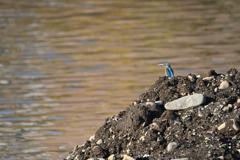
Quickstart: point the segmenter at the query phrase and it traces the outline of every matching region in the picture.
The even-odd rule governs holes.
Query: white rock
[[[224,156],[218,156],[220,157],[216,157],[219,159],[224,160]]]
[[[240,149],[236,149],[239,153],[240,153]]]
[[[203,115],[201,111],[199,111],[198,114],[199,117],[203,117]]]
[[[153,102],[146,102],[146,105],[151,105],[152,106],[156,104]]]
[[[218,89],[217,86],[214,90],[214,92],[218,92]]]
[[[158,105],[163,105],[163,101],[156,101],[154,102]]]
[[[148,154],[145,154],[144,153],[143,158],[147,158],[151,155]]]
[[[138,140],[143,141],[145,140],[145,136],[141,136],[143,137],[139,137],[141,138]]]
[[[226,127],[226,123],[225,122],[219,126],[218,129],[219,130],[221,130]]]
[[[186,96],[173,101],[169,102],[165,104],[165,108],[169,110],[181,110],[186,109],[190,107],[194,107],[202,104],[205,103],[206,99],[205,95],[201,94],[193,94],[195,95]]]
[[[154,122],[155,123],[151,123],[150,126],[151,129],[160,130],[160,127]]]
[[[134,160],[134,158],[129,156],[125,154],[122,156],[124,158],[121,160]]]
[[[240,104],[240,98],[238,98],[237,101],[238,104]]]
[[[190,160],[187,158],[178,158],[176,159],[170,159],[173,160]]]
[[[97,145],[101,145],[102,143],[102,139],[99,139],[96,143]]]
[[[237,131],[239,131],[240,128],[239,127],[235,119],[232,119],[233,123],[233,129]]]
[[[213,79],[213,77],[207,77],[203,78],[203,80],[209,81]]]
[[[192,82],[193,80],[193,76],[192,75],[188,75],[188,79]]]
[[[173,151],[180,146],[180,144],[176,142],[172,142],[168,144],[167,147],[167,152],[169,152]]]
[[[229,86],[229,82],[225,80],[220,84],[219,89],[227,89]]]
[[[133,104],[134,104],[135,107],[137,104],[136,100]]]
[[[80,160],[80,155],[78,155],[73,159],[76,160]]]
[[[229,107],[227,106],[222,109],[222,110],[226,112],[227,111],[229,111]]]
[[[129,147],[126,151],[127,154],[130,154],[131,149],[130,151]]]
[[[95,134],[93,135],[89,138],[90,142],[92,142],[95,138]]]
[[[115,160],[115,155],[113,154],[111,155],[106,159],[109,160]]]

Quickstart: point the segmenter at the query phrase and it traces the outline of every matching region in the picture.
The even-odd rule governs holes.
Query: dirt
[[[117,159],[122,159],[122,155],[128,155],[136,159],[172,159],[177,158],[200,159],[240,159],[240,132],[232,128],[234,123],[236,128],[240,122],[240,73],[235,69],[231,69],[225,74],[217,73],[213,70],[209,71],[208,78],[200,78],[193,74],[185,76],[178,76],[170,79],[167,77],[161,77],[144,93],[140,95],[138,100],[133,103],[123,111],[119,112],[117,116],[108,117],[102,127],[99,128],[93,136],[82,145],[77,145],[66,159],[74,159],[102,158],[107,159],[110,155],[114,154]],[[164,106],[166,103],[177,99],[184,96],[196,94],[194,93],[203,93],[206,97],[206,103],[199,106],[177,111],[166,110]],[[172,142],[177,142],[178,146],[171,151],[167,151],[167,145]],[[226,89],[219,89],[220,84],[224,81],[227,81],[229,85]],[[223,123],[226,127],[223,129],[218,129]]]

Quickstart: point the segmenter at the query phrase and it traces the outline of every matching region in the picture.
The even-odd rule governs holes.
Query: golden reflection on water
[[[224,72],[230,68],[234,67],[240,70],[239,63],[240,21],[240,5],[238,1],[232,0],[225,1],[203,0],[193,1],[189,0],[185,1],[134,1],[79,1],[73,0],[67,1],[57,0],[36,2],[32,1],[1,1],[0,28],[1,41],[0,62],[1,75],[0,80],[1,89],[0,94],[0,115],[1,135],[0,142],[1,158],[10,158],[14,157],[55,159],[63,157],[67,154],[68,149],[72,149],[75,145],[84,143],[104,122],[105,118],[113,115],[124,109],[142,93],[160,76],[164,76],[164,69],[156,64],[166,62],[170,63],[174,70],[176,76],[184,76],[190,73],[199,74],[205,77],[210,69],[214,69],[218,72]]]

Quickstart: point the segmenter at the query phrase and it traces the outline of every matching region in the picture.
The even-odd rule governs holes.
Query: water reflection
[[[217,2],[213,0],[207,1],[176,0],[171,2],[164,0],[160,1],[154,0],[150,2],[142,1],[121,1],[111,2],[107,0],[99,2],[92,0],[84,2],[75,0],[64,1],[60,0],[42,1],[6,1],[0,0],[1,4],[0,19],[0,110],[0,123],[1,127],[0,148],[0,159],[59,159],[67,155],[67,151],[76,145],[84,143],[104,122],[105,118],[113,115],[124,109],[131,103],[155,81],[160,76],[164,76],[164,68],[159,68],[158,63],[170,63],[174,70],[176,75],[185,75],[189,73],[205,75],[212,68],[218,71],[225,71],[232,67],[239,69],[240,58],[239,53],[239,28],[240,6],[238,2],[233,0]]]
[[[43,134],[58,135],[62,135],[63,133],[62,132],[52,131],[42,131]]]

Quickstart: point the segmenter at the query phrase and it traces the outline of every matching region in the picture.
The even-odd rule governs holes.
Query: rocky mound
[[[177,158],[194,159],[240,159],[240,136],[238,123],[240,122],[240,73],[235,69],[231,69],[225,74],[217,74],[213,69],[209,72],[208,77],[201,78],[191,74],[187,76],[180,76],[169,79],[168,77],[160,77],[145,93],[141,94],[139,100],[130,105],[126,110],[122,111],[116,116],[108,117],[103,126],[99,128],[93,136],[82,145],[77,145],[72,152],[71,151],[65,160],[79,160],[91,158],[118,159],[173,159]]]

